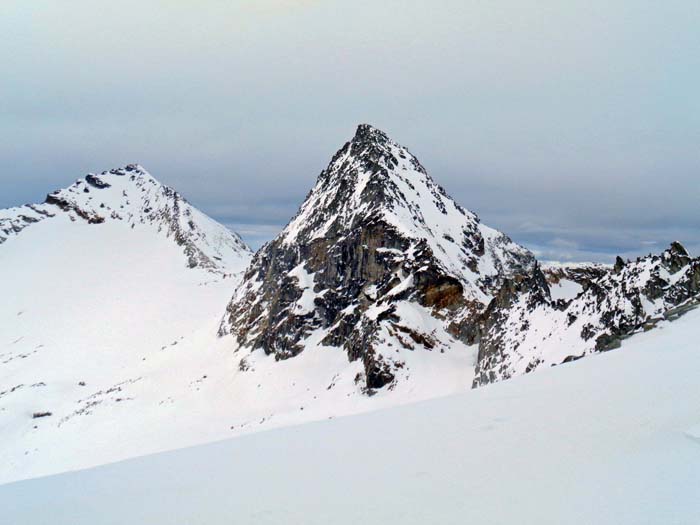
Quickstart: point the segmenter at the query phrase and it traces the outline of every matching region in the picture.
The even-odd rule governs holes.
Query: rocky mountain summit
[[[636,332],[651,329],[661,320],[674,318],[700,303],[700,258],[691,258],[681,243],[675,242],[659,255],[650,255],[627,262],[618,257],[614,267],[588,266],[575,266],[571,268],[546,268],[544,274],[539,267],[524,279],[507,281],[484,315],[484,323],[479,343],[479,354],[474,387],[529,372],[541,367],[552,366],[578,359],[590,353],[606,351],[620,346],[621,340]],[[551,292],[552,283],[564,278],[572,279],[582,287],[574,297],[553,299]]]
[[[42,221],[58,217],[67,217],[72,221],[84,221],[89,224],[97,225],[112,221],[123,221],[131,227],[150,227],[172,239],[181,247],[186,255],[189,268],[198,267],[219,273],[225,272],[229,262],[237,262],[242,256],[247,258],[250,251],[240,237],[214,221],[192,206],[176,191],[160,183],[138,164],[131,164],[122,168],[114,169],[97,174],[88,174],[70,186],[50,193],[43,204],[31,204],[15,208],[0,210],[0,244],[32,225]]]
[[[540,265],[529,251],[511,241],[507,236],[482,224],[476,215],[455,203],[408,150],[371,125],[359,125],[354,137],[336,153],[297,213],[280,235],[257,253],[226,310],[219,335],[234,335],[241,355],[240,369],[251,367],[249,354],[257,349],[282,361],[319,347],[342,348],[350,362],[361,361],[362,370],[354,380],[368,393],[410,377],[410,358],[414,352],[453,353],[476,347],[474,387],[618,347],[622,338],[672,316],[698,301],[698,264],[678,242],[662,253],[627,262],[619,258],[614,266],[589,263]]]
[[[362,360],[363,370],[356,379],[369,393],[407,375],[405,352],[449,352],[474,342],[478,332],[477,320],[505,279],[524,275],[533,269],[535,259],[529,251],[511,241],[506,235],[482,224],[477,216],[454,202],[407,149],[392,141],[385,133],[368,125],[359,125],[354,136],[333,157],[297,213],[280,235],[257,253],[229,305],[219,334],[232,334],[245,352],[259,349],[281,361],[318,346],[342,348],[350,361]],[[244,352],[241,367],[247,366]]]

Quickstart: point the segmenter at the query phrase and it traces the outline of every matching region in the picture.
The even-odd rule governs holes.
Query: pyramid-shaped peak
[[[329,165],[319,180],[322,181],[340,173],[343,176],[360,172],[377,174],[381,172],[385,175],[398,168],[402,171],[408,170],[420,172],[422,177],[428,175],[416,157],[405,147],[393,140],[383,131],[369,124],[359,124],[354,135],[333,157]]]
[[[382,168],[392,170],[399,164],[399,159],[403,159],[419,171],[424,172],[415,156],[410,153],[407,148],[391,139],[385,132],[369,124],[359,124],[354,135],[336,154],[328,168],[332,170],[334,164],[338,161],[342,164],[349,160],[359,162],[364,171],[376,171]]]
[[[384,132],[368,124],[360,124],[357,128],[355,135],[336,152],[328,166],[319,176],[316,184],[307,196],[299,211],[280,235],[286,244],[297,242],[302,238],[314,238],[357,226],[364,220],[385,220],[397,227],[413,231],[417,220],[427,229],[425,214],[441,219],[449,212],[459,215],[459,223],[465,213],[429,176],[416,157],[405,148],[389,138]]]
[[[403,360],[392,368],[400,348],[413,350],[427,340],[426,349],[438,349],[438,338],[443,336],[444,350],[458,345],[446,327],[463,312],[476,313],[456,331],[476,335],[476,314],[486,308],[505,278],[533,271],[534,257],[503,234],[482,224],[476,215],[460,207],[427,173],[415,157],[407,150],[370,125],[361,124],[353,137],[335,154],[295,216],[276,239],[265,245],[256,255],[230,304],[220,329],[222,335],[233,334],[245,352],[260,348],[279,359],[291,358],[313,345],[345,348],[349,361],[362,360],[362,373],[355,376],[355,385],[363,378],[366,389],[380,388],[405,375]]]
[[[381,248],[414,245],[429,249],[445,272],[472,288],[479,301],[486,300],[481,285],[471,286],[483,275],[499,274],[500,268],[511,266],[503,260],[517,260],[513,266],[529,265],[532,255],[501,233],[481,224],[477,215],[460,206],[433,180],[415,157],[404,147],[391,140],[381,131],[365,123],[358,127],[355,137],[341,148],[320,176],[295,216],[273,242],[272,250],[277,247],[296,250],[319,243],[343,242],[357,232],[383,228]],[[496,263],[479,262],[486,254],[485,259]]]

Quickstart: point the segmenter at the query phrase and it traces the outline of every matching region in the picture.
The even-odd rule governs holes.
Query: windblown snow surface
[[[642,524],[697,525],[700,511],[700,312],[697,308],[675,321],[625,340],[621,349],[461,394],[411,405],[254,434],[207,445],[129,460],[88,470],[0,486],[0,502],[4,522],[17,525],[45,523],[58,524],[176,523],[189,524],[272,523],[338,524],[435,523]]]

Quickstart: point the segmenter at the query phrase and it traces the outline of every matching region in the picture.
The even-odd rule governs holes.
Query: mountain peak
[[[401,237],[425,244],[439,260],[439,265],[460,280],[473,283],[483,273],[498,273],[500,268],[478,263],[484,250],[498,261],[503,253],[518,253],[529,260],[532,255],[502,234],[481,224],[477,215],[461,207],[431,178],[415,156],[380,130],[368,124],[360,124],[357,129],[355,136],[336,153],[327,167],[321,174],[296,215],[285,228],[278,239],[284,245],[341,237],[346,233],[370,224],[381,223]],[[475,292],[484,302],[487,297]]]
[[[412,225],[416,220],[421,221],[420,209],[425,203],[418,202],[427,199],[441,210],[453,209],[461,215],[465,214],[428,175],[415,156],[404,147],[393,141],[382,131],[367,124],[360,124],[352,139],[337,151],[326,168],[319,176],[316,184],[307,196],[298,213],[286,227],[282,235],[285,243],[292,243],[301,237],[316,238],[331,234],[331,230],[345,229],[371,216],[378,218],[392,215],[389,221],[396,226],[402,225],[408,230],[413,229]]]
[[[49,193],[43,204],[33,204],[7,210],[0,210],[0,243],[36,223],[59,216],[78,223],[85,222],[92,225],[106,223],[123,224],[131,228],[139,227],[150,228],[171,238],[182,247],[190,268],[199,267],[218,273],[227,273],[231,267],[237,267],[240,260],[247,260],[251,251],[239,237],[195,208],[176,191],[159,182],[139,164],[128,164],[122,167],[104,171],[98,174],[89,173],[69,186]]]
[[[126,192],[131,187],[139,187],[145,184],[158,188],[168,188],[154,178],[145,168],[139,164],[132,163],[126,165],[97,173],[92,172],[88,173],[82,178],[78,179],[71,185],[54,191],[47,195],[45,203],[60,205],[61,200],[68,199],[86,204],[96,199],[100,200],[105,199],[111,200],[118,197],[117,194],[121,192],[122,202],[120,202],[121,208],[128,201]],[[79,198],[79,194],[87,194]],[[91,195],[92,191],[99,192]],[[113,193],[114,197],[110,197]]]
[[[390,140],[387,134],[381,130],[367,123],[363,123],[358,125],[353,139],[355,141],[368,141],[372,140],[374,141],[385,142]]]
[[[392,140],[385,132],[368,124],[360,124],[357,128],[355,134],[333,157],[327,168],[318,180],[336,183],[339,176],[347,180],[348,185],[364,181],[365,177],[370,177],[377,182],[385,182],[389,180],[391,174],[399,168],[403,171],[414,170],[427,176],[425,169],[421,166],[416,157],[410,153],[408,149]],[[401,167],[401,163],[407,166]]]
[[[354,383],[372,391],[406,376],[409,367],[398,354],[421,347],[447,352],[474,342],[477,314],[483,310],[504,278],[521,274],[535,263],[532,254],[497,231],[482,224],[476,215],[460,207],[429,175],[409,151],[372,126],[363,124],[334,156],[294,217],[278,237],[259,250],[227,309],[220,334],[234,334],[240,347],[252,351],[259,348],[279,359],[288,359],[311,347],[344,347],[350,362],[362,360],[362,370],[353,369]],[[454,332],[465,335],[462,342],[453,338]]]
[[[99,174],[90,172],[85,176],[84,181],[90,185],[102,189],[112,186],[108,183],[103,181],[101,178],[113,176],[123,176],[130,175],[129,180],[134,181],[138,178],[147,176],[153,178],[140,164],[131,163],[124,166],[99,173]],[[81,184],[84,179],[78,179],[73,186]],[[67,188],[61,190],[57,190],[52,193],[55,193],[69,189]],[[155,182],[160,183],[154,179]]]

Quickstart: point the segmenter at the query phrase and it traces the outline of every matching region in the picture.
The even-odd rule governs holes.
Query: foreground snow
[[[321,346],[290,362],[279,362],[259,351],[247,357],[244,369],[240,368],[241,355],[233,352],[231,341],[215,336],[223,308],[235,287],[246,260],[228,268],[239,273],[228,277],[198,268],[188,269],[181,248],[166,237],[154,235],[149,227],[132,227],[119,221],[94,225],[60,216],[33,225],[1,246],[0,266],[13,277],[2,283],[4,300],[0,302],[0,483],[83,468],[151,453],[214,441],[266,428],[352,413],[468,390],[473,378],[475,351],[468,348],[446,353],[413,353],[408,364],[417,370],[411,382],[368,399],[354,380],[362,364],[349,362],[342,351]]]
[[[208,445],[134,459],[89,470],[0,486],[4,522],[16,524],[145,523],[528,523],[695,524],[700,511],[700,310],[694,310],[672,323],[624,341],[622,349],[455,396],[402,407],[255,434]]]
[[[476,349],[446,339],[444,352],[412,352],[406,356],[401,385],[368,398],[356,378],[362,370],[361,361],[350,362],[343,351],[317,342],[296,359],[282,363],[261,351],[236,354],[233,339],[216,337],[221,317],[252,255],[237,237],[187,203],[179,194],[160,184],[139,166],[134,165],[88,177],[52,194],[52,202],[0,211],[0,273],[3,277],[0,307],[0,483],[85,468],[138,456],[215,441],[263,429],[338,416],[465,391],[473,380]],[[421,322],[417,314],[435,322],[422,308],[406,312],[407,322]]]

